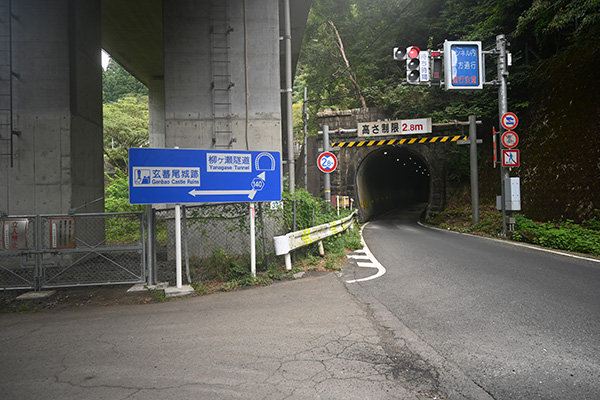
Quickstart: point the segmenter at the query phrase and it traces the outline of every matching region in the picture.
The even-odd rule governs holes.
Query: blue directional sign
[[[204,203],[280,201],[282,190],[281,156],[279,152],[254,151],[212,150],[141,148],[130,148],[129,153],[129,196],[131,204],[194,203]]]
[[[446,90],[467,89],[483,89],[483,65],[481,47],[481,42],[476,41],[470,42],[456,42],[446,41],[444,44],[444,58],[445,80],[445,86]]]

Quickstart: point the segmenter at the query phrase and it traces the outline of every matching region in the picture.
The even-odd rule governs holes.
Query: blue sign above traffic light
[[[444,58],[445,80],[445,86],[446,90],[470,90],[483,88],[483,65],[481,43],[480,41],[466,42],[446,41],[444,44]]]

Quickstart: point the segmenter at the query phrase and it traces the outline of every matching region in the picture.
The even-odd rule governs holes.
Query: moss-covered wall
[[[589,218],[596,209],[600,209],[600,42],[596,41],[559,57],[547,61],[536,70],[536,78],[531,84],[529,109],[521,118],[517,131],[520,136],[521,166],[516,172],[521,176],[522,205],[523,211],[528,217],[538,220],[570,219],[580,221]]]

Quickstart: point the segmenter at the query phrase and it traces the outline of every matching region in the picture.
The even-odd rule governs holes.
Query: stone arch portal
[[[385,146],[375,148],[364,155],[358,166],[355,177],[356,193],[363,220],[369,220],[396,208],[403,207],[418,203],[427,204],[430,210],[433,199],[437,198],[434,193],[440,193],[439,183],[439,168],[429,160],[428,149],[420,146],[408,147]]]

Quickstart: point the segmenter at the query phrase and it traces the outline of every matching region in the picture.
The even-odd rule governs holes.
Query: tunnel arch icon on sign
[[[276,162],[274,158],[270,153],[266,152],[262,152],[256,157],[255,162],[255,169],[258,171],[275,171]]]

